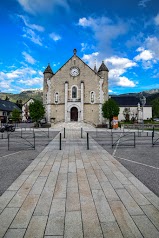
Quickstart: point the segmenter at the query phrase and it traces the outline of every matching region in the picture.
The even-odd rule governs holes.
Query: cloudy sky
[[[0,20],[0,91],[5,92],[18,93],[21,91],[29,89],[42,89],[43,73],[49,62],[55,73],[73,54],[73,49],[77,48],[77,55],[93,69],[95,61],[98,69],[103,59],[109,70],[109,92],[119,94],[130,92],[139,92],[146,90],[159,88],[159,5],[158,0],[98,0],[96,1],[88,0],[6,0],[0,2],[0,10],[1,8]]]

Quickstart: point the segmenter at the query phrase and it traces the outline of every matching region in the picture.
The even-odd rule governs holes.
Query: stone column
[[[85,82],[81,81],[81,121],[83,121],[83,114],[84,100],[84,83]]]
[[[65,122],[69,121],[68,120],[67,116],[68,117],[67,109],[68,95],[68,83],[66,80],[65,85]]]

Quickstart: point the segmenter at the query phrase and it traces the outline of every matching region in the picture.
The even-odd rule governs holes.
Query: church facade
[[[52,123],[76,121],[81,122],[86,122],[95,125],[101,124],[103,120],[102,113],[102,105],[104,101],[108,100],[108,70],[106,66],[103,61],[97,72],[96,66],[92,69],[84,62],[77,55],[77,51],[75,48],[73,51],[73,56],[54,74],[49,64],[44,72],[43,89],[43,104],[45,107],[46,118],[48,122]]]

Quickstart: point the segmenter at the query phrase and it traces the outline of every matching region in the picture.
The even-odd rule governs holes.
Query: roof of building
[[[128,107],[133,106],[137,107],[137,106],[139,102],[141,106],[141,102],[139,97],[131,96],[125,96],[127,95],[121,96],[116,96],[112,95],[111,98],[114,99],[119,106]],[[151,106],[147,101],[145,105],[146,106]]]
[[[48,64],[48,65],[44,71],[43,73],[49,73],[53,75],[54,74],[50,66],[50,64]]]
[[[15,103],[8,101],[0,99],[0,111],[6,111],[10,112],[14,110],[14,109],[18,109],[20,112],[21,110]]]
[[[109,71],[105,64],[104,65],[104,61],[102,61],[102,63],[98,70],[98,72],[103,71]]]

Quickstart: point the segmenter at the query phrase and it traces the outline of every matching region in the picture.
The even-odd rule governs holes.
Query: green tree
[[[43,118],[43,117],[45,113],[45,109],[42,103],[43,102],[37,101],[39,100],[35,100],[34,102],[29,105],[29,111],[31,119],[36,122],[36,126],[38,126],[38,121]]]
[[[154,117],[159,118],[159,98],[155,98],[157,99],[152,100],[151,104],[152,102],[152,109],[153,117],[156,118]]]
[[[102,106],[103,117],[109,119],[109,128],[112,128],[111,121],[112,123],[113,116],[118,116],[120,108],[119,110],[119,108],[118,104],[113,99],[109,98],[107,102],[106,100],[105,102]]]
[[[124,108],[123,112],[124,118],[125,116],[125,121],[128,122],[130,121],[130,108]]]
[[[12,112],[12,116],[11,119],[15,122],[19,122],[21,118],[20,113],[20,111],[19,110],[15,108]]]
[[[16,105],[21,109],[22,109],[22,100],[21,99],[16,101]]]

